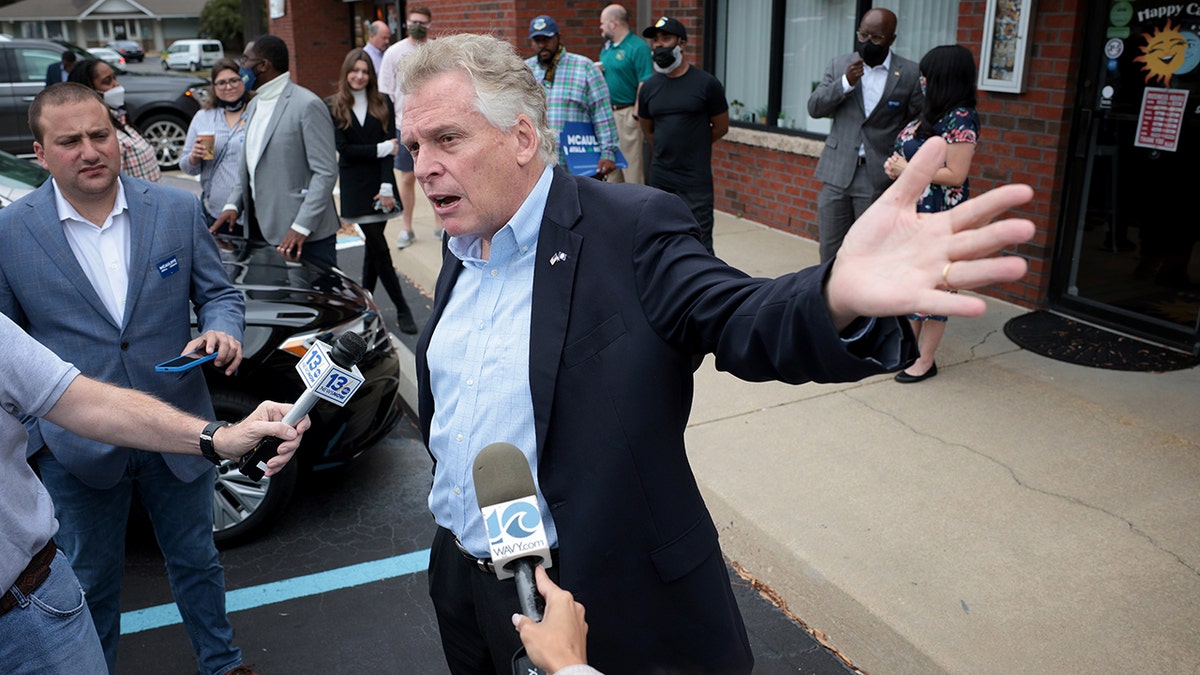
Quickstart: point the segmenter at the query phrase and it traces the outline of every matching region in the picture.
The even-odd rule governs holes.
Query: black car
[[[131,40],[114,40],[105,44],[104,46],[114,50],[121,54],[126,60],[126,62],[143,62],[145,57],[144,51],[139,43]]]
[[[182,154],[189,124],[207,93],[207,81],[194,76],[171,74],[150,74],[134,73],[115,67],[120,83],[126,88],[126,107],[129,119],[155,148],[158,164],[165,170],[175,169]],[[64,42],[28,39],[0,38],[0,150],[23,156],[31,155],[33,139],[27,120],[28,107],[34,96],[44,87],[47,67],[52,63],[59,62],[63,51],[69,49],[77,52],[81,58],[93,58],[86,50]]]
[[[210,366],[203,366],[218,418],[232,421],[241,419],[265,399],[292,403],[305,391],[295,366],[317,339],[331,345],[338,336],[351,330],[363,337],[369,349],[357,365],[366,380],[343,409],[322,400],[309,412],[313,427],[306,433],[296,458],[276,475],[256,483],[243,476],[231,461],[218,468],[214,502],[214,536],[219,546],[229,546],[256,537],[278,517],[290,499],[300,471],[326,469],[350,462],[390,433],[402,415],[399,356],[392,334],[387,330],[370,294],[341,272],[306,262],[287,262],[268,244],[223,236],[218,238],[224,265],[235,285],[243,291],[246,303],[246,325],[243,341],[244,360],[232,378]]]

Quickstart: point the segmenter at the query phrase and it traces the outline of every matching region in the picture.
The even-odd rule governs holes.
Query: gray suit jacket
[[[0,212],[0,311],[63,359],[75,364],[85,376],[146,392],[194,414],[212,420],[213,411],[201,368],[174,374],[155,372],[154,365],[177,355],[192,337],[189,305],[194,308],[200,329],[224,331],[241,341],[244,323],[243,295],[231,283],[203,219],[197,199],[190,193],[121,175],[130,218],[129,278],[123,325],[117,325],[99,297],[71,249],[58,216],[51,180]],[[31,453],[45,444],[71,473],[90,486],[101,489],[113,486],[123,475],[131,450],[87,440],[45,420],[29,419]],[[212,466],[206,459],[190,455],[166,454],[165,459],[177,477],[188,482]]]
[[[273,245],[280,243],[293,223],[309,230],[308,240],[315,241],[336,235],[340,222],[332,196],[338,173],[333,124],[326,104],[309,90],[288,81],[269,120],[262,152],[255,169],[254,214],[264,238]],[[244,213],[250,199],[250,179],[247,152],[243,152],[240,162],[240,180],[229,197],[229,202],[238,206],[239,212]],[[254,125],[258,99],[252,99],[247,110]]]
[[[854,87],[848,95],[843,92],[842,79],[848,66],[859,55],[852,53],[834,58],[819,84],[808,100],[808,113],[813,118],[833,117],[833,123],[814,175],[818,180],[845,189],[852,181],[857,163],[859,143],[865,146],[868,175],[877,192],[883,192],[891,182],[884,171],[883,163],[891,154],[896,137],[905,124],[918,116],[923,101],[918,64],[892,52],[887,80],[880,100],[868,118],[865,114],[861,86]]]

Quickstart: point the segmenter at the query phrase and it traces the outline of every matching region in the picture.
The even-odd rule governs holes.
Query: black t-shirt
[[[722,84],[712,75],[693,65],[689,65],[687,71],[681,77],[673,78],[657,73],[642,86],[639,98],[638,115],[653,120],[653,159],[651,171],[651,183],[656,186],[679,189],[688,188],[712,188],[711,151],[711,118],[726,112],[728,108]]]

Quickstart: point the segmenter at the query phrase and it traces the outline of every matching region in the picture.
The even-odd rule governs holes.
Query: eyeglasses
[[[869,33],[860,30],[855,33],[858,40],[861,42],[869,40],[876,44],[883,44],[888,38],[888,36]]]
[[[262,58],[242,56],[238,61],[239,66],[246,68],[251,68],[261,62],[266,60]]]
[[[233,78],[231,79],[216,81],[212,84],[217,88],[233,88],[244,83],[240,78]]]

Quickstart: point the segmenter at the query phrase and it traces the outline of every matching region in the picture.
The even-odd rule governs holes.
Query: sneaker
[[[411,245],[415,240],[415,236],[413,232],[405,230],[402,230],[399,234],[397,240],[397,249],[403,249]]]

